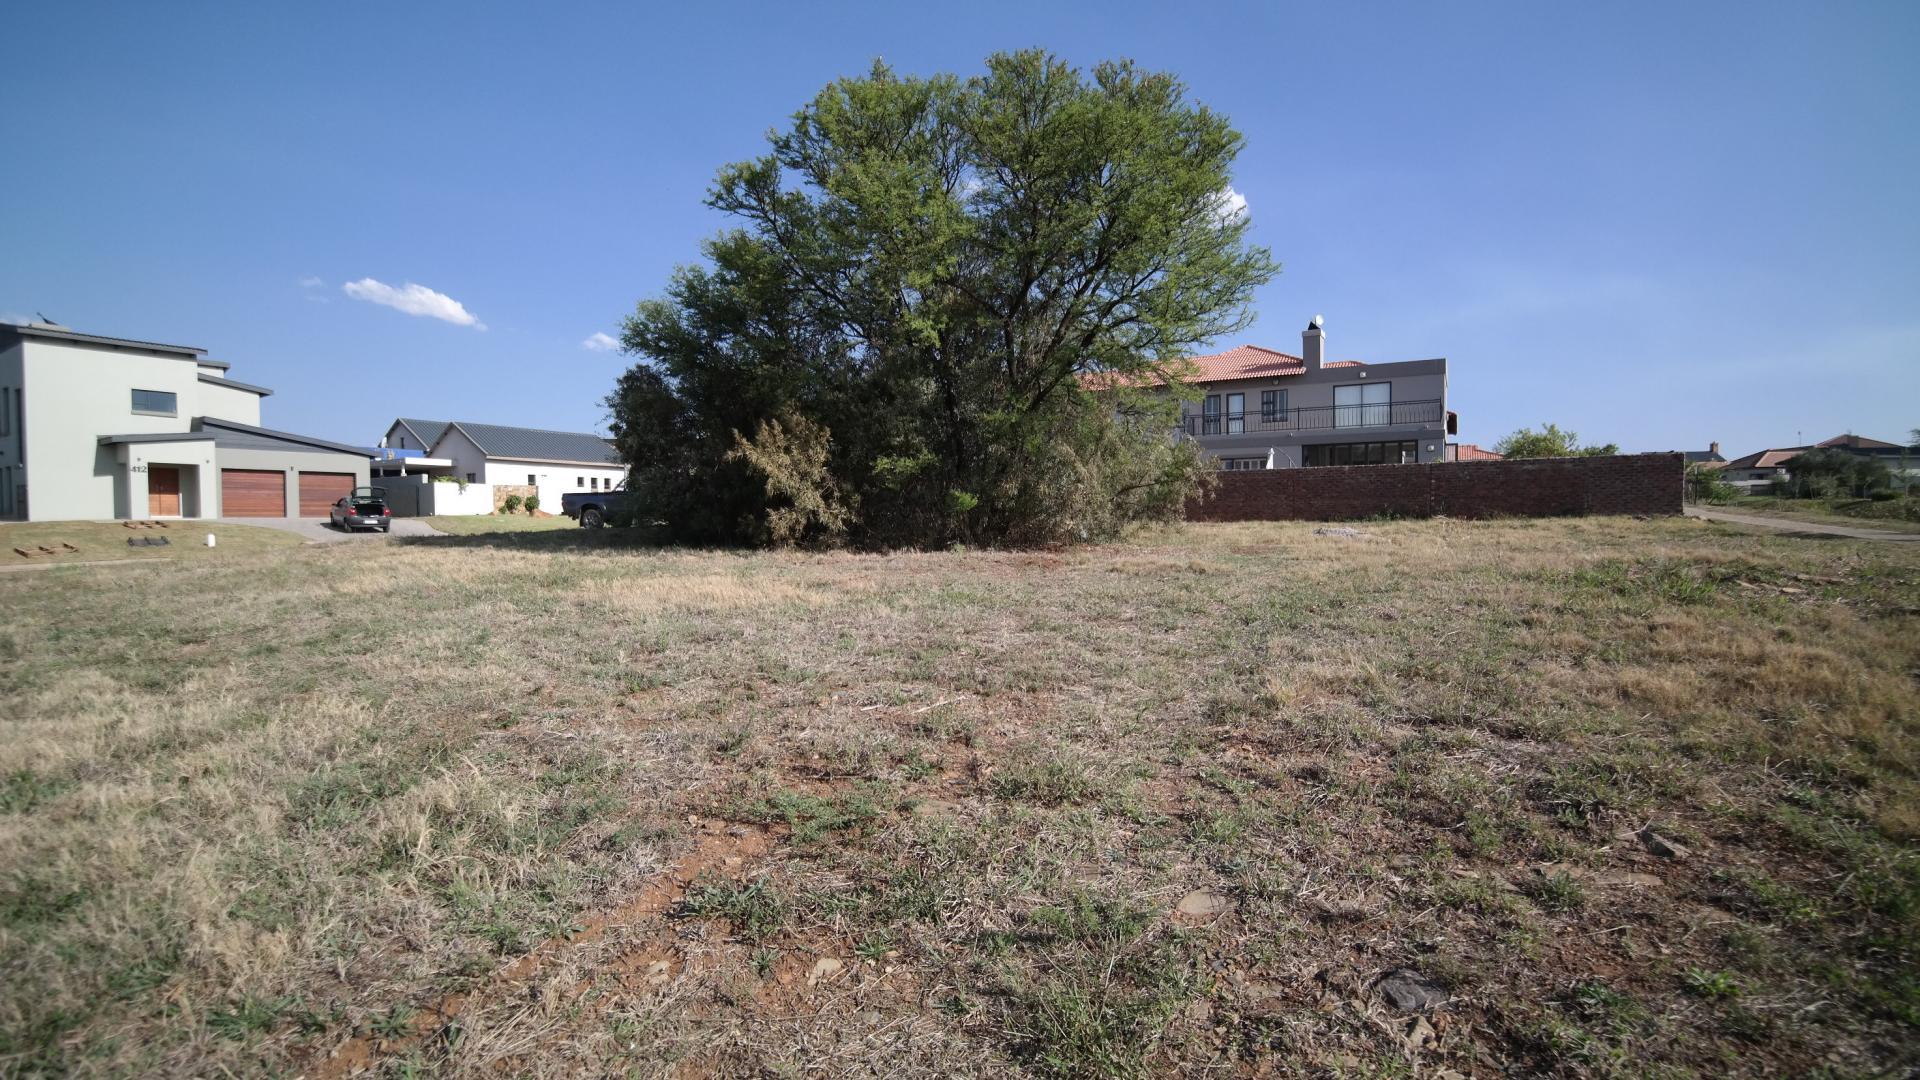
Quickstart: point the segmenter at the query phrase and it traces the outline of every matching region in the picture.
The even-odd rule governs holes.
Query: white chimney
[[[1324,359],[1325,334],[1322,328],[1323,320],[1321,315],[1316,314],[1302,334],[1302,352],[1305,373],[1316,373],[1322,370]]]

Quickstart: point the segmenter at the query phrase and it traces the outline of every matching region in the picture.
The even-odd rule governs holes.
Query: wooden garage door
[[[301,517],[327,517],[332,504],[339,499],[350,494],[354,484],[354,474],[310,472],[303,471],[298,474],[299,484],[299,505]]]
[[[286,517],[284,472],[224,469],[221,472],[221,512],[223,516],[242,517]]]

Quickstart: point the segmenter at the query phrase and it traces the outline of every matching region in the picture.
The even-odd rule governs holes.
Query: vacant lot
[[[754,555],[633,551],[617,533],[560,531],[252,552],[137,571],[73,567],[0,581],[0,1073],[656,1073],[1110,1073],[1852,1075],[1913,1067],[1919,1033],[1920,553],[1909,546],[1757,536],[1692,520],[1369,524],[1358,538],[1293,524],[1196,527],[1064,554]]]

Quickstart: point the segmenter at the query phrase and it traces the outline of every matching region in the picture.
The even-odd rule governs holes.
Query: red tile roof
[[[1504,460],[1504,455],[1499,453],[1481,448],[1475,444],[1460,443],[1456,445],[1455,456],[1455,461],[1491,461]]]
[[[1815,445],[1821,448],[1866,449],[1877,449],[1900,450],[1905,448],[1898,444],[1886,442],[1851,434],[1847,434],[1827,439]]]
[[[1770,449],[1753,453],[1726,463],[1723,468],[1731,470],[1736,469],[1780,468],[1800,453],[1807,449],[1806,446],[1782,449]]]
[[[1220,353],[1186,358],[1186,382],[1202,383],[1279,377],[1304,374],[1305,362],[1301,357],[1249,344],[1239,346]],[[1339,368],[1365,366],[1359,361],[1336,361],[1323,364],[1323,368]],[[1083,376],[1083,384],[1097,387],[1102,381],[1102,372]],[[1158,384],[1159,379],[1142,379],[1142,385]]]

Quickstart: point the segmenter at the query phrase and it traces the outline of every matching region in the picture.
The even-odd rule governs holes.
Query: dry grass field
[[[141,572],[70,567],[0,580],[0,1075],[999,1075],[1617,1076],[1872,1075],[1920,1066],[1920,552],[1903,545],[1763,536],[1695,521],[1594,521],[1369,523],[1353,538],[1294,524],[1189,527],[1071,552],[833,555],[666,552],[627,548],[617,531],[558,530],[236,553]]]

